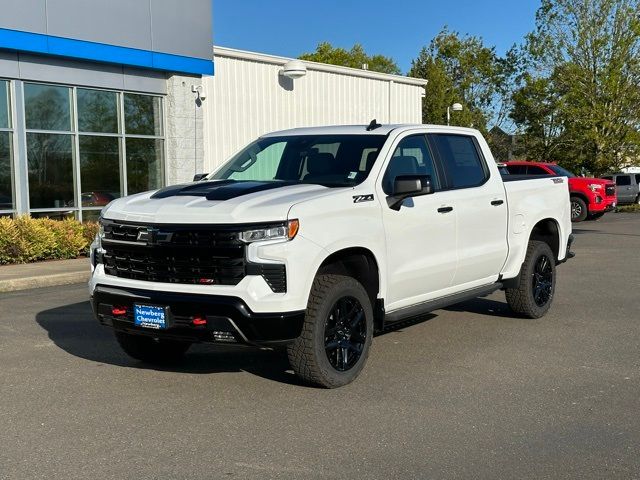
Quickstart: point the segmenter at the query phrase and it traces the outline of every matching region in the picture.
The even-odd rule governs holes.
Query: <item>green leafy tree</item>
[[[512,118],[524,136],[529,155],[555,159],[575,169],[585,169],[595,174],[618,169],[631,158],[637,157],[640,145],[640,37],[640,0],[544,0],[536,15],[536,29],[526,38],[527,68],[513,97]]]
[[[511,82],[517,70],[517,58],[510,50],[505,57],[497,56],[495,48],[485,46],[481,38],[473,36],[461,36],[456,32],[452,32],[445,27],[431,42],[428,46],[423,48],[412,64],[409,76],[427,79],[426,94],[423,104],[423,122],[435,124],[447,124],[447,107],[457,102],[462,104],[463,111],[451,113],[451,124],[477,128],[486,133],[490,128],[504,125],[508,120],[510,89]]]
[[[360,44],[356,44],[349,50],[338,47],[333,47],[329,42],[321,42],[316,48],[315,52],[302,54],[299,58],[305,60],[362,69],[363,65],[367,65],[368,70],[384,73],[395,74],[401,74],[400,69],[392,58],[381,55],[368,55]]]

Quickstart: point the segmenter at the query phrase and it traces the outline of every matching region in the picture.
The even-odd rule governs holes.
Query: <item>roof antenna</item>
[[[371,131],[382,126],[382,124],[377,123],[376,119],[373,119],[370,123],[366,128],[366,131]]]

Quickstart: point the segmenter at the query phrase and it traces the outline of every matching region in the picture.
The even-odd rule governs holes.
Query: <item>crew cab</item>
[[[309,384],[332,388],[349,383],[363,370],[375,332],[400,321],[501,289],[513,311],[522,317],[539,318],[550,309],[556,290],[556,266],[570,257],[571,227],[567,179],[563,176],[502,178],[485,139],[475,129],[422,125],[380,125],[374,121],[367,125],[294,129],[263,135],[202,180],[113,200],[102,212],[99,233],[92,246],[90,290],[94,313],[101,323],[114,329],[118,342],[130,356],[148,363],[178,360],[194,342],[286,347],[293,371]]]
[[[628,204],[635,203],[640,204],[640,173],[616,173],[614,174],[604,176],[601,178],[614,182],[616,186],[617,197],[620,204]]]
[[[569,183],[571,210],[571,217],[573,222],[580,222],[586,219],[593,220],[600,218],[606,213],[615,209],[617,202],[615,183],[610,180],[586,177],[578,177],[571,172],[554,163],[550,163],[526,161],[511,161],[504,164],[511,175],[559,175],[568,177]]]

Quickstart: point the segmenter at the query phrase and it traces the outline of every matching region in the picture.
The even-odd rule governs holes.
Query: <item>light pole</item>
[[[462,111],[463,109],[462,105],[459,103],[455,103],[450,106],[450,108],[448,105],[447,110],[447,124],[449,127],[450,123],[450,118],[451,116],[450,111]]]

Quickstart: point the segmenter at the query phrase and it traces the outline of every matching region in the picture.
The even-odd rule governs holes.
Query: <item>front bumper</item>
[[[91,301],[94,314],[101,324],[129,333],[192,342],[217,343],[236,343],[252,345],[270,346],[290,343],[300,335],[304,318],[304,311],[298,311],[279,313],[253,313],[244,301],[236,297],[178,293],[97,285],[93,291]],[[133,312],[133,304],[154,305],[168,307],[168,328],[161,330],[148,329],[134,325]],[[206,319],[206,324],[194,324],[194,319],[201,319]]]
[[[614,210],[617,203],[617,199],[608,197],[603,198],[599,197],[601,198],[600,202],[590,201],[588,207],[589,213],[594,213],[609,212]]]

